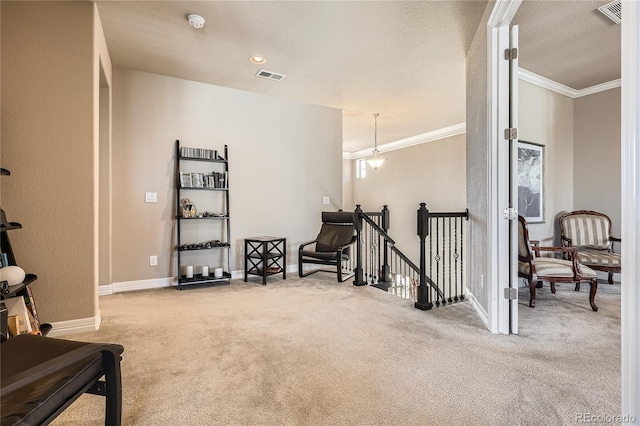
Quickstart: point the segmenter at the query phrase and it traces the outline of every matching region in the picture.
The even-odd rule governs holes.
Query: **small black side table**
[[[272,275],[282,273],[285,280],[286,278],[286,238],[272,237],[265,236],[245,239],[245,260],[244,281],[247,282],[248,274],[258,275],[263,277],[263,285],[266,285],[266,277]]]

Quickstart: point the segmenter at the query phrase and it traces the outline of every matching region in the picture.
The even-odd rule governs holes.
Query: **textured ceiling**
[[[114,65],[322,105],[344,110],[343,150],[353,151],[373,145],[373,112],[378,112],[378,139],[381,144],[464,122],[465,118],[465,56],[486,5],[485,1],[367,2],[306,2],[202,2],[96,1],[111,57]],[[288,75],[281,83],[254,77],[259,68]],[[206,27],[197,31],[188,25],[186,17],[190,13],[197,13],[206,19]],[[252,54],[262,54],[268,61],[262,66],[253,65],[247,59]]]
[[[519,41],[520,46],[519,65],[523,68],[577,90],[618,79],[621,75],[621,26],[614,23],[596,9],[610,2],[588,0],[556,1],[524,0],[512,23],[519,25]]]
[[[465,122],[465,57],[486,6],[485,1],[197,1],[96,1],[113,65],[336,108],[343,110],[343,150],[351,153],[373,145],[373,113],[378,111],[378,143],[383,144]],[[524,0],[517,17],[520,24],[521,67],[577,89],[620,77],[620,29],[591,12],[604,1],[544,1]],[[260,68],[288,75],[281,83],[254,77]],[[197,31],[188,25],[186,15],[196,12],[206,19],[206,27]],[[247,58],[253,54],[265,56],[268,62],[261,66],[251,64]]]

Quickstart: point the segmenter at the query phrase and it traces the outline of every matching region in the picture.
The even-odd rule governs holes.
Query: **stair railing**
[[[354,219],[357,236],[354,285],[371,285],[415,302],[415,307],[422,310],[431,309],[435,303],[436,307],[464,300],[464,272],[463,268],[464,238],[464,219],[468,220],[468,209],[464,212],[442,213],[428,212],[425,203],[421,203],[417,213],[417,233],[420,240],[420,265],[418,266],[396,247],[395,241],[388,235],[390,214],[388,207],[384,206],[381,212],[363,212],[360,205],[355,206]]]

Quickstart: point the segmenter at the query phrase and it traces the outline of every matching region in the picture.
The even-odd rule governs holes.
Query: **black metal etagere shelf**
[[[176,163],[176,203],[177,243],[175,248],[177,253],[178,289],[190,288],[224,283],[231,284],[231,244],[229,210],[228,165],[228,146],[224,145],[223,157],[215,150],[207,149],[180,147],[180,141],[176,139],[176,149],[175,153]],[[187,195],[196,197],[207,197],[199,191],[210,191],[212,197],[222,197],[223,213],[199,213],[194,217],[185,217],[184,210],[184,200]],[[209,269],[209,276],[204,276],[192,269],[193,277],[187,277],[182,268],[188,263],[186,258],[196,252],[201,253],[209,251],[217,252],[220,250],[226,251],[225,255],[219,256],[214,260],[215,254],[210,255],[213,263],[208,265]],[[203,233],[208,235],[215,234],[219,235],[219,240],[213,240],[208,243],[188,241],[183,241],[183,233],[182,224],[186,222],[196,222],[201,221],[199,226],[203,226]],[[216,168],[208,173],[191,173],[182,171],[190,162],[200,162],[209,163]],[[222,276],[215,278],[214,273],[215,268],[223,268]],[[185,177],[190,184],[185,186]],[[192,195],[197,191],[200,195]],[[224,259],[220,265],[220,257]],[[193,187],[193,181],[197,182]],[[209,185],[203,187],[197,185]],[[190,265],[195,269],[196,265]]]
[[[16,297],[21,297],[25,298],[26,305],[34,319],[39,330],[44,336],[51,330],[52,326],[47,323],[41,323],[38,315],[34,298],[29,286],[38,279],[37,275],[30,273],[25,273],[25,277],[21,283],[8,285],[4,291],[0,292],[0,301]],[[22,229],[22,225],[17,222],[11,222],[7,220],[4,210],[0,209],[0,248],[5,262],[2,266],[16,266],[16,259],[9,239],[8,232],[13,230]],[[2,318],[2,323],[0,326],[0,332],[4,335],[1,337],[6,338],[6,327],[5,318]],[[0,176],[11,176],[10,171],[4,168],[0,168]]]

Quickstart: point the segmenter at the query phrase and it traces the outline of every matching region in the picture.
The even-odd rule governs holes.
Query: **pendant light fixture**
[[[367,163],[372,167],[377,170],[377,168],[381,166],[384,162],[385,158],[379,155],[379,152],[377,146],[377,119],[379,115],[378,113],[374,113],[375,128],[374,133],[374,145],[373,154],[368,160],[367,158]]]

